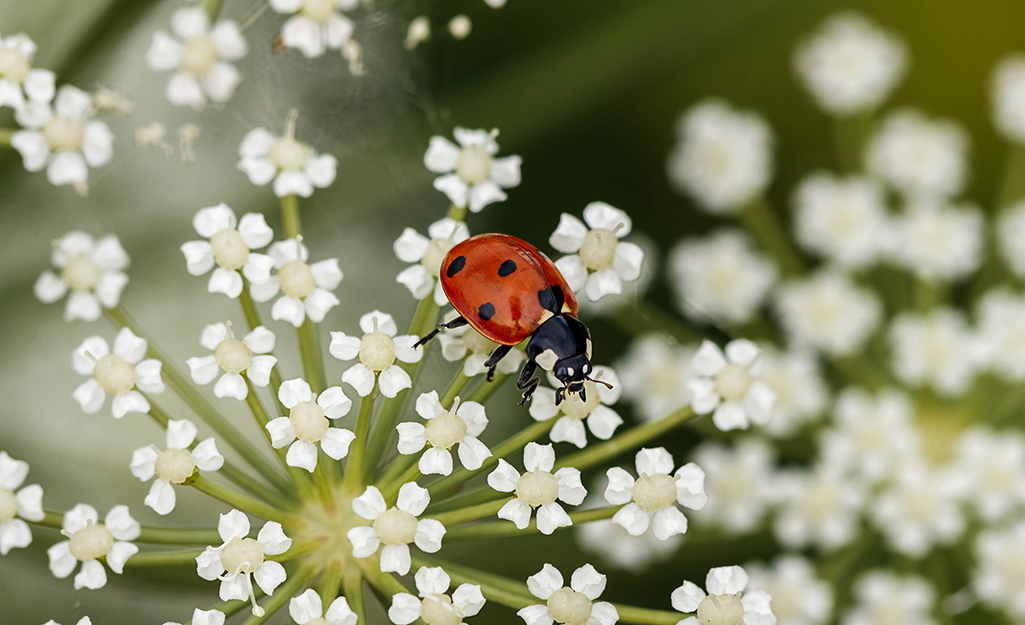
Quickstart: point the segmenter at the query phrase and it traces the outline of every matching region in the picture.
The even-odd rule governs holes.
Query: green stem
[[[458,207],[453,204],[450,207],[448,212],[447,217],[456,221],[464,222],[466,218],[467,212],[467,207]]]
[[[304,374],[314,393],[320,394],[327,388],[326,377],[320,345],[318,326],[307,317],[301,326],[297,329],[297,333]]]
[[[432,514],[437,514],[465,508],[507,497],[509,493],[504,493],[494,490],[486,486],[466,494],[455,497],[446,497],[429,505],[429,512]]]
[[[272,438],[269,431],[266,427],[270,420],[268,415],[247,375],[242,374],[247,386],[247,395],[245,400],[267,443],[272,446]],[[274,453],[279,462],[289,476],[303,499],[312,499],[313,491],[309,478],[302,469],[288,465],[286,460],[287,448],[274,449]]]
[[[347,489],[353,493],[359,492],[364,484],[362,479],[364,458],[368,447],[368,435],[370,428],[371,415],[374,402],[377,393],[376,382],[375,387],[371,393],[361,399],[360,406],[356,421],[355,438],[352,444],[345,469],[344,483]]]
[[[193,477],[191,485],[206,494],[245,512],[270,520],[286,523],[292,520],[292,516],[287,512],[270,506],[241,494],[235,492],[207,479],[201,475]]]
[[[467,384],[471,379],[463,373],[463,368],[460,366],[454,378],[450,383],[440,400],[441,406],[451,408],[453,401],[464,389]]]
[[[125,567],[176,566],[188,564],[195,564],[197,558],[204,550],[194,550],[169,551],[138,553],[130,557],[125,563]]]
[[[508,494],[505,494],[502,499],[448,512],[437,514],[431,514],[430,517],[437,520],[446,526],[477,520],[495,515],[506,503],[512,499]]]
[[[243,289],[239,299],[249,330],[251,331],[263,325],[255,302],[252,298],[247,279],[243,278]],[[280,416],[288,416],[288,410],[280,402],[278,398],[278,391],[282,383],[282,378],[277,366],[271,369],[270,378],[272,392],[277,409]]]
[[[619,622],[628,623],[632,623],[638,625],[675,625],[688,616],[690,614],[658,610],[629,606],[617,603],[612,603],[620,617]]]
[[[222,0],[204,0],[203,7],[212,22],[216,21],[222,5]]]
[[[381,481],[381,491],[386,501],[391,502],[397,495],[402,485],[415,481],[422,475],[417,462],[421,454],[415,454],[401,458],[404,462],[400,465],[397,461],[393,461],[393,466],[407,466],[406,470],[399,476],[391,480],[386,481],[383,477]],[[413,460],[409,464],[408,460]]]
[[[347,569],[342,578],[343,592],[345,597],[350,607],[357,616],[357,623],[363,624],[367,623],[365,605],[365,598],[363,588],[363,579],[358,570],[354,569]]]
[[[281,198],[282,220],[286,239],[290,239],[302,235],[302,228],[297,196],[293,195],[288,195]]]
[[[132,542],[152,544],[195,545],[216,545],[222,542],[217,531],[205,529],[183,529],[150,527],[142,526],[139,537]]]
[[[291,485],[255,448],[191,386],[185,378],[174,366],[170,358],[159,348],[151,337],[141,329],[122,306],[111,309],[104,309],[106,315],[115,326],[127,328],[137,336],[147,341],[149,356],[161,362],[163,378],[176,394],[201,418],[269,482],[286,494],[291,492]]]
[[[838,160],[840,171],[846,174],[854,174],[862,169],[863,153],[864,142],[868,132],[871,128],[872,118],[870,114],[860,113],[852,115],[834,118],[834,128],[837,146]]]
[[[446,525],[447,529],[445,536],[445,541],[468,539],[490,538],[516,536],[523,535],[523,532],[532,532],[537,530],[536,518],[532,518],[527,528],[520,530],[511,522],[504,520],[482,523],[474,523],[450,527]],[[572,521],[572,528],[584,523],[612,518],[623,506],[617,506],[609,506],[596,509],[573,513],[569,515]]]
[[[1020,200],[1025,198],[1025,145],[1015,143],[1009,146],[1009,151],[1000,183],[994,200],[995,208],[999,211]]]
[[[764,198],[759,197],[747,204],[741,212],[740,219],[776,262],[784,276],[791,276],[803,272],[803,263],[791,245],[787,234],[773,208],[768,204]]]
[[[312,580],[315,575],[315,569],[310,568],[301,568],[290,575],[261,606],[265,612],[261,616],[254,615],[244,621],[244,625],[259,625],[263,623],[289,602],[299,589]]]
[[[45,510],[43,519],[36,521],[27,521],[35,525],[57,529],[63,529],[63,521],[64,515],[61,513]]]
[[[13,135],[16,131],[15,129],[5,128],[0,128],[0,147],[11,147],[11,143]]]
[[[469,401],[472,401],[483,404],[498,390],[509,376],[507,374],[497,373],[490,382],[483,378],[480,384],[469,397]]]
[[[344,568],[340,562],[334,561],[323,574],[316,585],[318,594],[320,595],[325,612],[335,598],[338,597],[343,578]]]
[[[520,609],[529,605],[543,603],[543,601],[535,597],[530,593],[525,584],[497,575],[442,559],[417,553],[411,555],[414,566],[441,566],[451,577],[453,586],[464,583],[479,585],[483,594],[487,599],[515,609]]]
[[[443,494],[450,489],[463,483],[496,465],[499,460],[522,448],[528,443],[535,440],[549,431],[554,425],[556,418],[544,421],[535,422],[523,430],[492,449],[492,455],[483,462],[481,467],[474,471],[461,468],[450,475],[430,485],[428,489],[432,499],[441,499]]]
[[[595,445],[591,445],[583,450],[565,457],[556,463],[555,468],[572,467],[582,470],[619,456],[669,431],[696,416],[692,409],[688,406],[678,410],[659,420],[637,426],[618,434],[608,441]]]

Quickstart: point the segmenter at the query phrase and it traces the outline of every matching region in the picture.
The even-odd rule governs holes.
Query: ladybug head
[[[556,392],[556,405],[560,404],[565,395],[569,393],[579,393],[581,401],[586,401],[584,382],[593,369],[586,354],[577,354],[557,361],[553,371],[554,375],[564,385]]]

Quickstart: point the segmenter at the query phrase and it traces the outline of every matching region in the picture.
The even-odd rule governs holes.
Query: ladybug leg
[[[524,366],[517,381],[517,387],[520,389],[525,389],[522,400],[518,404],[522,406],[530,399],[534,391],[540,382],[540,378],[533,378],[534,374],[537,368],[537,364],[532,360],[528,360]]]
[[[449,322],[437,325],[435,329],[423,337],[414,345],[414,349],[425,344],[435,337],[440,332],[447,329],[453,329],[461,327],[469,323],[466,319],[460,316]]]
[[[511,351],[512,347],[511,345],[501,345],[497,348],[496,348],[484,365],[487,371],[486,381],[491,382],[494,376],[495,370],[500,360],[506,356]]]

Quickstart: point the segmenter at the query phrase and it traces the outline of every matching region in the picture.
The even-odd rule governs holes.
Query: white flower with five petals
[[[435,303],[443,307],[448,301],[439,278],[442,263],[450,249],[459,243],[469,238],[469,231],[465,223],[447,217],[431,224],[428,229],[430,239],[407,227],[393,245],[396,256],[404,262],[415,263],[398,274],[396,281],[406,286],[416,299],[421,300],[433,293]]]
[[[263,616],[264,612],[256,603],[252,585],[253,579],[268,596],[286,579],[285,569],[280,563],[264,559],[268,555],[281,555],[291,547],[292,540],[285,535],[279,523],[270,521],[261,528],[256,539],[248,538],[250,531],[250,523],[246,515],[238,510],[233,510],[228,513],[219,515],[218,532],[224,542],[218,547],[209,546],[196,558],[198,575],[208,581],[221,580],[219,595],[222,601],[249,599],[253,604],[253,615]]]
[[[554,442],[570,442],[582,449],[588,443],[584,423],[594,436],[601,440],[609,440],[624,420],[610,406],[617,402],[622,392],[618,378],[612,368],[601,366],[595,366],[592,373],[593,379],[609,384],[610,387],[588,380],[584,382],[583,392],[566,395],[562,402],[556,406],[556,393],[553,389],[538,387],[535,392],[528,412],[537,422],[559,417],[550,433],[550,439]],[[554,386],[560,386],[557,380],[549,373],[549,381]]]
[[[771,597],[764,591],[743,592],[747,587],[749,579],[743,568],[738,566],[711,568],[707,574],[706,583],[707,593],[691,581],[686,581],[671,594],[672,607],[679,612],[700,614],[701,616],[691,616],[679,621],[678,625],[700,625],[704,623],[736,623],[740,625],[776,625],[776,619],[770,608]]]
[[[19,33],[5,38],[0,37],[0,107],[8,106],[19,112],[24,107],[27,101],[46,105],[51,101],[55,92],[55,74],[48,70],[32,68],[31,64],[37,45],[25,34]]]
[[[407,625],[420,618],[428,625],[454,625],[462,622],[464,618],[476,615],[484,605],[485,601],[479,585],[467,583],[462,584],[449,596],[447,592],[451,584],[451,577],[440,567],[420,567],[415,574],[415,582],[420,598],[408,593],[398,593],[392,596],[392,604],[388,611],[389,619],[397,625]]]
[[[150,409],[149,403],[140,391],[150,393],[159,393],[165,389],[161,376],[161,362],[156,359],[143,359],[147,350],[147,342],[134,334],[127,328],[122,328],[115,337],[112,351],[103,338],[96,336],[85,339],[72,355],[72,364],[76,373],[92,377],[74,390],[73,397],[87,414],[95,414],[102,407],[107,393],[113,394],[112,409],[113,416],[119,419],[129,412],[147,413]]]
[[[41,487],[35,484],[21,487],[29,471],[29,466],[26,462],[13,459],[6,452],[0,451],[0,555],[5,555],[13,548],[27,547],[32,541],[32,535],[26,520],[36,522],[43,520],[45,515],[41,503],[43,492]]]
[[[308,58],[320,57],[329,49],[341,50],[349,40],[354,28],[354,22],[340,12],[350,10],[359,5],[358,0],[270,0],[270,6],[276,13],[293,15],[282,26],[281,41],[285,47],[298,49]]]
[[[248,394],[247,381],[258,387],[266,387],[269,383],[269,376],[278,359],[269,353],[274,349],[276,339],[274,333],[260,325],[240,340],[235,339],[231,331],[230,323],[216,323],[206,326],[202,332],[200,342],[202,346],[212,351],[213,355],[190,358],[186,361],[194,382],[203,385],[209,384],[221,374],[214,387],[214,395],[220,398],[232,397],[240,401],[245,400]]]
[[[175,106],[189,106],[195,109],[204,107],[208,99],[220,104],[230,99],[241,78],[237,69],[227,61],[239,60],[247,54],[247,45],[236,22],[228,20],[221,21],[211,27],[210,18],[203,7],[188,7],[177,10],[170,21],[173,35],[163,30],[156,31],[153,41],[145,57],[146,65],[155,71],[174,71],[166,89],[166,97]]]
[[[520,167],[522,159],[518,156],[495,158],[499,148],[495,140],[498,131],[473,130],[457,127],[452,131],[458,146],[442,136],[431,137],[429,148],[424,157],[424,163],[429,170],[443,175],[434,181],[435,188],[445,193],[456,207],[466,208],[475,213],[480,212],[487,204],[507,199],[504,189],[520,185]]]
[[[342,332],[331,332],[330,354],[337,359],[345,361],[359,357],[360,362],[353,365],[342,374],[342,381],[352,386],[361,397],[365,397],[371,393],[376,385],[385,397],[394,398],[398,392],[411,387],[412,383],[408,373],[395,363],[396,359],[406,363],[417,363],[423,356],[422,348],[413,348],[420,338],[414,335],[397,335],[397,327],[391,315],[376,310],[362,316],[359,325],[364,334],[362,338],[347,335]]]
[[[546,602],[545,605],[533,605],[525,607],[517,612],[527,625],[548,625],[553,622],[564,623],[583,623],[587,625],[612,625],[618,622],[619,615],[612,603],[595,601],[606,588],[606,576],[598,573],[591,564],[587,564],[575,570],[571,578],[570,586],[564,586],[563,576],[553,565],[545,563],[541,571],[527,578],[527,587],[533,595]]]
[[[77,88],[66,84],[58,90],[52,108],[48,102],[29,102],[17,115],[18,122],[27,129],[13,133],[10,144],[22,155],[25,168],[29,171],[39,171],[46,167],[48,180],[56,186],[71,184],[82,190],[87,189],[88,167],[99,167],[110,161],[113,155],[113,134],[104,122],[91,119],[94,113],[91,95]]]
[[[393,572],[403,575],[408,573],[412,563],[408,543],[414,543],[425,553],[434,553],[440,550],[445,529],[442,523],[434,519],[417,519],[430,502],[429,492],[412,481],[402,485],[399,489],[396,506],[388,507],[379,489],[372,485],[367,487],[363,494],[352,501],[353,511],[362,518],[372,522],[372,526],[356,526],[348,531],[347,536],[353,547],[353,557],[366,558],[376,553],[381,544],[380,567],[381,572]]]
[[[488,423],[483,404],[471,401],[461,403],[456,397],[450,410],[443,408],[436,390],[419,395],[416,402],[416,411],[427,423],[404,422],[397,425],[399,453],[406,455],[417,453],[426,446],[430,446],[419,459],[419,469],[423,475],[431,474],[450,475],[453,469],[451,448],[458,444],[459,460],[466,469],[477,470],[492,453],[478,438]]]
[[[348,414],[352,403],[339,386],[330,387],[318,395],[314,395],[308,383],[301,379],[292,379],[282,383],[278,391],[278,398],[282,405],[290,411],[289,416],[276,418],[267,423],[266,429],[270,433],[273,447],[277,449],[290,445],[285,459],[288,465],[305,469],[312,473],[316,468],[318,456],[316,444],[320,443],[321,448],[331,459],[340,460],[346,456],[356,435],[348,429],[329,427],[330,420],[337,419]]]
[[[64,313],[65,322],[75,319],[94,321],[101,316],[102,308],[113,308],[117,306],[122,292],[129,280],[124,271],[129,266],[129,259],[116,236],[110,235],[95,241],[91,235],[80,231],[71,231],[55,242],[51,258],[55,268],[59,270],[59,274],[48,270],[41,273],[34,286],[34,292],[37,298],[46,303],[56,302],[70,290]]]
[[[216,609],[206,610],[197,609],[194,609],[191,621],[191,625],[224,625],[226,617],[224,613]],[[163,625],[181,625],[180,623],[168,622]]]
[[[559,226],[549,239],[550,244],[559,251],[567,255],[554,262],[574,292],[583,291],[589,300],[594,302],[607,295],[618,295],[622,293],[622,283],[634,281],[639,278],[644,255],[643,250],[636,244],[618,240],[630,233],[633,224],[626,213],[603,202],[591,202],[583,211],[584,221],[565,213],[561,214]]]
[[[273,305],[271,313],[273,319],[287,321],[297,328],[301,326],[306,318],[315,323],[322,322],[328,311],[339,304],[339,300],[332,292],[344,278],[336,257],[311,264],[306,263],[309,253],[307,248],[298,237],[273,244],[268,251],[278,272],[265,282],[252,285],[252,297],[259,302],[265,302],[275,297],[280,289],[282,295]]]
[[[634,536],[642,535],[650,526],[655,537],[663,541],[687,531],[687,520],[676,504],[695,510],[702,510],[708,499],[704,489],[705,472],[695,463],[688,463],[673,472],[674,463],[673,458],[664,448],[643,448],[636,454],[635,461],[638,476],[636,480],[625,470],[619,467],[610,468],[607,472],[608,484],[604,494],[605,498],[610,504],[624,506],[613,516],[612,521]]]
[[[713,413],[713,421],[717,428],[723,431],[748,428],[750,424],[763,425],[770,419],[776,399],[775,392],[759,378],[761,366],[761,350],[755,343],[744,339],[737,339],[727,344],[725,352],[712,342],[705,340],[695,355],[692,364],[697,377],[688,383],[693,395],[692,406],[697,414]]]
[[[153,445],[136,449],[133,453],[131,464],[131,472],[139,479],[144,482],[156,477],[144,503],[159,514],[164,515],[168,514],[175,508],[176,496],[172,484],[182,484],[189,480],[197,469],[204,471],[217,471],[224,465],[224,459],[217,449],[215,440],[210,437],[193,446],[198,433],[197,427],[190,420],[170,420],[167,425],[166,448],[162,450]]]
[[[323,603],[319,594],[314,589],[308,589],[301,594],[292,598],[289,604],[289,614],[298,625],[357,625],[357,615],[350,607],[345,597],[337,597],[331,602],[325,614],[323,610]]]
[[[318,154],[309,146],[294,139],[294,126],[296,118],[294,114],[289,120],[285,136],[279,137],[262,127],[250,131],[244,138],[239,148],[240,161],[237,167],[245,173],[253,184],[261,187],[272,181],[274,193],[279,197],[291,195],[310,197],[315,188],[326,188],[335,180],[337,163],[335,157],[329,154]]]
[[[141,527],[130,515],[127,506],[121,505],[112,507],[101,524],[96,509],[86,504],[78,504],[63,516],[62,533],[69,539],[55,544],[47,550],[50,568],[55,577],[62,579],[68,577],[81,561],[82,565],[74,580],[75,590],[83,588],[96,589],[103,587],[108,582],[105,570],[99,559],[103,558],[110,570],[121,575],[126,561],[139,550],[131,541],[140,535]]]
[[[532,442],[527,444],[524,450],[525,473],[521,474],[510,464],[503,459],[499,459],[497,468],[487,476],[488,486],[500,492],[514,492],[515,496],[500,509],[497,516],[513,522],[518,529],[525,529],[529,525],[532,510],[537,508],[537,529],[547,536],[560,527],[569,527],[573,522],[558,501],[573,505],[580,505],[586,495],[586,491],[581,482],[580,470],[566,466],[553,473],[555,456],[552,444],[542,445]]]
[[[236,222],[235,213],[224,203],[200,209],[193,219],[193,225],[198,234],[208,240],[185,242],[180,248],[186,259],[188,273],[197,276],[204,275],[214,269],[207,286],[210,293],[222,293],[233,299],[239,297],[243,289],[243,276],[253,284],[262,284],[269,279],[274,260],[269,256],[252,251],[267,246],[273,239],[273,232],[260,213],[248,213]]]

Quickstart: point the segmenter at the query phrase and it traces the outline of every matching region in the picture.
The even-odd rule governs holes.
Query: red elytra
[[[465,240],[451,249],[442,264],[440,277],[443,290],[455,309],[483,336],[502,345],[515,345],[532,335],[540,325],[556,314],[577,315],[577,301],[566,281],[552,261],[535,247],[518,238],[503,234],[483,234]]]

